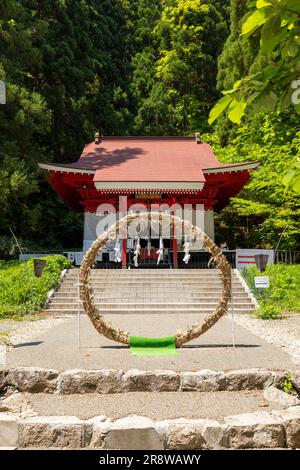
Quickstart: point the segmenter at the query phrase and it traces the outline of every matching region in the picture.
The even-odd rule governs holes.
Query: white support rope
[[[81,333],[80,314],[80,308],[81,304],[80,293],[80,285],[79,272],[78,270],[78,274],[77,293],[77,303],[78,307],[77,318],[77,326],[78,332],[77,330],[78,347],[79,352],[81,349]]]
[[[232,347],[234,348],[236,347],[235,334],[235,326],[234,309],[234,304],[233,306],[234,298],[233,294],[232,292],[231,299],[231,327],[232,343]],[[233,271],[231,268],[231,282],[233,286],[233,282],[232,275]]]

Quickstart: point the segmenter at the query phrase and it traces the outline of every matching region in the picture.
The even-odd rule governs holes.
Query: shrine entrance
[[[148,240],[141,240],[140,243],[141,247],[138,266],[137,267],[143,269],[148,268],[169,268],[173,267],[173,261],[172,240],[168,239],[163,239],[163,253],[159,261],[159,257],[160,239],[150,239]],[[128,252],[127,257],[127,267],[134,268],[136,267],[134,264],[134,248]]]

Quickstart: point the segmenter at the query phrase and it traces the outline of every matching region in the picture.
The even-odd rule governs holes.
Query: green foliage
[[[257,317],[263,320],[276,320],[282,318],[282,313],[281,308],[277,306],[266,302],[262,302],[257,312]]]
[[[290,188],[295,192],[300,193],[300,162],[298,161],[293,167],[285,176],[282,181],[284,185],[285,185],[287,189]]]
[[[10,235],[10,227],[14,230],[24,250],[58,249],[81,246],[83,216],[70,210],[51,188],[44,175],[37,172],[38,161],[59,162],[76,160],[86,142],[90,141],[95,130],[114,135],[144,134],[149,135],[183,135],[206,130],[209,111],[218,98],[220,90],[227,90],[212,112],[210,122],[218,118],[218,134],[231,145],[225,148],[220,146],[215,135],[204,138],[213,142],[216,154],[225,162],[262,161],[261,169],[253,175],[251,182],[218,218],[217,235],[234,246],[275,246],[280,235],[287,226],[280,248],[296,249],[299,245],[299,205],[295,194],[299,189],[299,166],[297,160],[300,141],[297,112],[288,106],[292,93],[286,93],[281,100],[279,88],[292,73],[297,74],[298,43],[296,10],[291,16],[279,9],[277,0],[257,3],[259,13],[252,17],[254,2],[249,0],[112,0],[44,0],[3,0],[0,5],[0,80],[6,80],[7,104],[0,107],[0,258],[7,259],[16,255],[18,250]],[[270,114],[242,121],[238,129],[224,116],[226,111],[234,123],[240,123],[245,112],[258,111],[262,105]],[[280,83],[277,79],[283,71],[287,75]],[[240,34],[245,21],[247,34]],[[280,105],[280,113],[269,112]],[[285,15],[279,27],[278,15]],[[293,0],[284,0],[283,7]],[[282,184],[281,178],[289,171]],[[285,65],[279,70],[279,62]]]
[[[293,395],[296,395],[296,391],[294,387],[293,382],[294,376],[291,374],[287,374],[287,375],[282,381],[280,385],[281,389],[286,393]]]
[[[7,104],[0,107],[0,234],[7,237],[11,226],[19,238],[34,240],[37,244],[66,246],[81,243],[77,233],[82,227],[82,218],[65,207],[38,171],[38,161],[73,161],[78,158],[85,143],[89,141],[97,128],[108,134],[127,134],[132,119],[127,96],[127,82],[130,70],[130,46],[129,34],[131,30],[129,4],[124,0],[85,1],[71,0],[49,0],[42,2],[35,0],[2,0],[0,6],[0,80],[5,80],[7,91]]]
[[[216,136],[205,135],[204,139],[212,144],[216,154],[222,162],[260,161],[259,169],[251,174],[251,179],[239,195],[231,200],[230,204],[217,217],[216,226],[217,242],[226,240],[231,248],[240,247],[256,247],[275,248],[282,233],[285,232],[280,243],[279,249],[298,249],[300,240],[300,203],[298,195],[292,190],[287,191],[282,183],[282,177],[288,170],[292,170],[295,160],[299,155],[300,134],[298,128],[298,117],[295,113],[291,114],[287,111],[283,113],[260,114],[254,117],[251,121],[239,126],[229,146],[221,147]]]
[[[33,259],[23,262],[12,261],[5,263],[1,263],[0,268],[0,318],[13,317],[18,317],[39,312],[45,303],[49,291],[57,286],[60,276],[62,270],[72,268],[71,264],[64,256],[58,255],[44,258],[47,262],[46,266],[41,277],[37,278],[34,275]]]
[[[241,36],[247,38],[251,37],[256,31],[260,29],[260,48],[257,56],[265,55],[265,61],[262,60],[255,70],[249,70],[242,73],[231,89],[226,91],[226,105],[220,112],[220,102],[215,105],[210,114],[209,123],[212,124],[222,113],[226,111],[229,119],[234,123],[240,124],[242,118],[246,112],[251,116],[261,112],[283,111],[293,106],[296,112],[300,114],[297,85],[300,71],[299,65],[300,53],[300,10],[299,3],[294,0],[275,0],[269,1],[257,0],[255,11],[248,15],[243,22]],[[300,169],[297,167],[286,177],[285,182],[289,184],[291,180],[294,191],[300,192]],[[253,9],[253,2],[249,2],[249,6]]]
[[[9,338],[8,340],[9,335],[9,331],[1,331],[0,334],[0,345],[3,344],[9,344]]]
[[[268,275],[270,279],[270,289],[257,289],[255,286],[255,276],[262,275],[257,271],[256,267],[251,267],[243,270],[242,273],[246,281],[252,292],[259,301],[259,308],[257,312],[258,317],[264,319],[274,319],[281,318],[284,312],[290,311],[299,312],[300,310],[300,265],[288,265],[279,264],[275,265],[268,265],[266,271],[265,275]]]
[[[132,60],[134,69],[133,74],[132,89],[137,107],[137,114],[135,120],[135,131],[142,134],[183,134],[207,127],[206,121],[210,104],[214,102],[217,96],[215,88],[217,69],[217,59],[227,35],[227,2],[195,0],[164,0],[160,2],[154,2],[155,17],[152,10],[145,10],[149,17],[150,33],[148,37],[149,45],[139,50]],[[137,30],[137,42],[140,35],[144,35],[144,28]]]

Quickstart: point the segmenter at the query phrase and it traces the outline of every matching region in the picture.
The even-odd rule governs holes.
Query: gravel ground
[[[280,348],[292,356],[293,361],[297,364],[300,364],[300,314],[293,313],[281,320],[263,320],[252,317],[249,315],[241,314],[235,315],[235,321],[241,326],[247,329],[251,332],[277,347]]]
[[[264,398],[263,391],[224,392],[162,392],[158,393],[140,392],[133,392],[121,394],[103,395],[95,394],[59,396],[47,394],[32,394],[29,399],[32,409],[41,416],[76,416],[82,419],[87,419],[102,415],[115,419],[124,417],[134,414],[144,416],[156,420],[171,419],[180,417],[185,418],[194,418],[221,419],[226,416],[242,413],[249,413],[269,409],[268,404]]]

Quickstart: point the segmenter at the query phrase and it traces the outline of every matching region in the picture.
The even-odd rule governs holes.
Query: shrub
[[[47,262],[41,277],[37,278],[34,275],[34,264],[32,259],[25,262],[13,261],[0,264],[0,318],[22,316],[39,312],[45,303],[48,291],[56,287],[59,281],[62,270],[74,267],[64,256],[59,255],[55,255],[44,258]]]
[[[257,309],[257,314],[258,318],[265,320],[273,320],[282,318],[282,313],[281,308],[275,305],[265,302],[260,305],[258,311]]]
[[[256,267],[251,267],[243,270],[242,273],[250,289],[259,302],[259,308],[257,311],[258,318],[267,319],[275,319],[282,318],[282,313],[285,311],[296,311],[300,312],[300,265],[290,265],[279,264],[267,266],[265,275],[268,275],[270,279],[270,289],[257,289],[255,286],[255,277],[261,275],[257,270]]]

